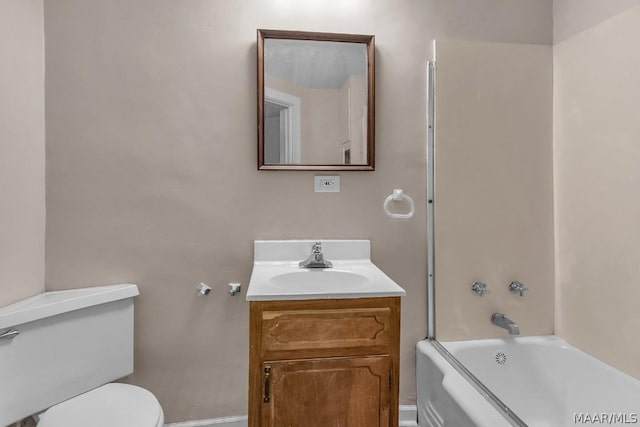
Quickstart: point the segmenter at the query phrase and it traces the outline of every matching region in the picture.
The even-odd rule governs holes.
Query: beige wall
[[[436,45],[436,248],[436,335],[440,340],[471,339],[506,336],[506,331],[491,324],[490,318],[493,312],[505,313],[518,324],[522,335],[552,334],[554,328],[552,149],[552,57],[551,46],[478,42],[438,41]],[[531,290],[522,298],[508,291],[508,286],[513,279],[523,283]],[[474,281],[485,282],[491,293],[482,297],[472,295],[471,286]]]
[[[302,154],[301,158],[303,163],[330,164],[342,164],[342,145],[340,139],[340,116],[342,112],[340,106],[340,91],[328,89],[306,89],[307,96],[301,107],[302,135]]]
[[[554,44],[591,27],[610,17],[622,12],[627,9],[640,4],[640,0],[553,0],[553,34]]]
[[[0,307],[44,291],[45,186],[44,101],[43,0],[3,0],[0,4],[0,233]]]
[[[401,362],[401,402],[415,403],[414,344],[426,335],[425,102],[425,64],[434,38],[443,36],[516,42],[550,43],[551,1],[521,0],[515,8],[512,0],[459,0],[374,2],[363,0],[318,2],[290,0],[197,1],[149,0],[47,0],[45,7],[47,102],[47,272],[48,290],[120,282],[138,282],[141,292],[136,308],[136,373],[128,380],[149,388],[159,396],[169,422],[247,413],[248,305],[242,296],[231,297],[224,291],[228,281],[241,281],[245,289],[251,273],[253,239],[290,238],[371,238],[373,261],[408,291],[403,301]],[[342,193],[313,194],[313,173],[256,171],[256,27],[375,34],[377,50],[376,115],[376,172],[342,173]],[[383,214],[382,203],[393,188],[402,188],[416,200],[416,216],[408,221],[391,221]],[[195,287],[200,280],[215,286],[211,296],[197,298]]]
[[[346,134],[350,151],[351,164],[367,164],[367,136],[364,128],[367,112],[367,104],[368,100],[367,95],[367,76],[353,76],[345,84],[342,90],[347,90],[348,98],[347,114],[349,123]]]
[[[638,101],[640,97],[640,52],[636,43],[640,38],[640,7],[635,7],[554,45],[554,164],[555,186],[557,315],[557,333],[571,343],[640,379],[640,344],[638,340],[640,321],[638,314],[640,263],[640,200],[637,195],[640,182],[640,123],[638,119]]]

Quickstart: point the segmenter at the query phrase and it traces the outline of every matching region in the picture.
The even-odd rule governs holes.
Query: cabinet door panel
[[[337,358],[267,362],[263,363],[263,373],[266,367],[268,374],[268,384],[263,384],[268,394],[262,405],[262,427],[389,427],[389,391],[390,359],[388,355],[367,357]]]

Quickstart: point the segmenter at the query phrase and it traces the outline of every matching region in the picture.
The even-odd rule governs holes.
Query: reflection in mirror
[[[259,169],[344,170],[374,170],[374,133],[373,36],[368,36],[263,30],[258,30]]]

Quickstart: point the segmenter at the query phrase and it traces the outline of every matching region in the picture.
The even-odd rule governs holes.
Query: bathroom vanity
[[[322,427],[331,425],[348,426],[398,426],[400,298],[406,292],[369,261],[369,240],[353,241],[322,241],[324,253],[334,266],[326,269],[303,269],[297,263],[308,255],[314,241],[256,241],[254,267],[247,295],[250,305],[250,342],[249,427],[297,426]]]

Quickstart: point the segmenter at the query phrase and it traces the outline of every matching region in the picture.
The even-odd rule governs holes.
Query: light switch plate
[[[323,176],[317,175],[314,178],[314,192],[340,192],[340,175]]]

